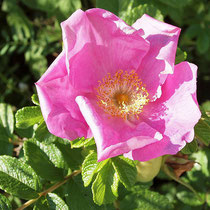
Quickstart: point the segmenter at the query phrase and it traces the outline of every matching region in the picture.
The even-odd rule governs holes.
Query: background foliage
[[[209,180],[210,166],[210,150],[207,146],[210,142],[210,104],[209,100],[210,78],[210,2],[206,0],[173,0],[167,1],[159,0],[92,0],[3,0],[0,4],[0,20],[1,24],[0,39],[0,150],[0,209],[14,209],[20,207],[28,200],[35,199],[33,203],[26,208],[31,209],[115,209],[206,209],[210,208]],[[152,182],[146,183],[135,183],[136,175],[136,163],[120,156],[98,163],[96,159],[96,151],[93,139],[79,139],[73,142],[58,138],[48,132],[40,111],[37,95],[33,95],[35,91],[34,84],[46,70],[49,65],[62,50],[62,41],[60,23],[67,18],[78,8],[87,9],[97,7],[106,9],[114,13],[130,24],[134,23],[142,14],[146,13],[162,21],[176,25],[182,29],[176,61],[178,63],[186,59],[199,66],[198,77],[198,98],[203,116],[195,128],[196,134],[195,140],[183,149],[182,154],[188,154],[189,158],[197,162],[192,170],[187,172],[178,180],[169,168],[164,168]],[[196,191],[194,194],[190,189]]]

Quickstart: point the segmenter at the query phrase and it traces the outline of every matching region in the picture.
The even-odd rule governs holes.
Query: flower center
[[[133,70],[129,72],[120,70],[113,76],[109,73],[100,81],[98,87],[96,88],[97,92],[98,104],[104,111],[112,116],[117,116],[126,119],[129,117],[134,116],[137,118],[139,117],[138,115],[142,112],[143,106],[149,102],[148,95],[149,95],[145,87],[143,86],[141,81],[135,71]]]

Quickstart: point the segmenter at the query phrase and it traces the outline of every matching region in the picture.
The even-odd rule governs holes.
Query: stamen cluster
[[[104,111],[112,116],[120,117],[126,119],[131,116],[138,118],[140,113],[142,112],[143,106],[149,102],[148,95],[149,95],[146,89],[139,78],[136,72],[133,70],[129,72],[127,71],[120,70],[113,75],[112,77],[110,73],[109,73],[99,82],[99,86],[95,89],[97,90],[98,105],[105,110]]]

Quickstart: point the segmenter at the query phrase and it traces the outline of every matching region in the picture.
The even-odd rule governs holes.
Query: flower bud
[[[150,181],[159,173],[162,162],[162,157],[160,157],[144,162],[138,162],[136,166],[137,168],[137,181],[142,182],[148,182]]]

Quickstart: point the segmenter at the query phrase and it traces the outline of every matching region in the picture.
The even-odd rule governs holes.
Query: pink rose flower
[[[51,133],[62,138],[73,140],[79,137],[94,137],[96,142],[99,161],[122,154],[134,160],[145,161],[167,154],[174,154],[181,150],[185,145],[193,140],[194,134],[194,127],[201,116],[196,97],[196,81],[197,67],[193,64],[186,62],[174,65],[178,39],[180,32],[179,28],[156,20],[145,14],[131,26],[110,12],[100,9],[92,9],[85,12],[78,10],[70,17],[61,24],[63,35],[64,49],[41,78],[36,84],[42,112],[48,128]]]

